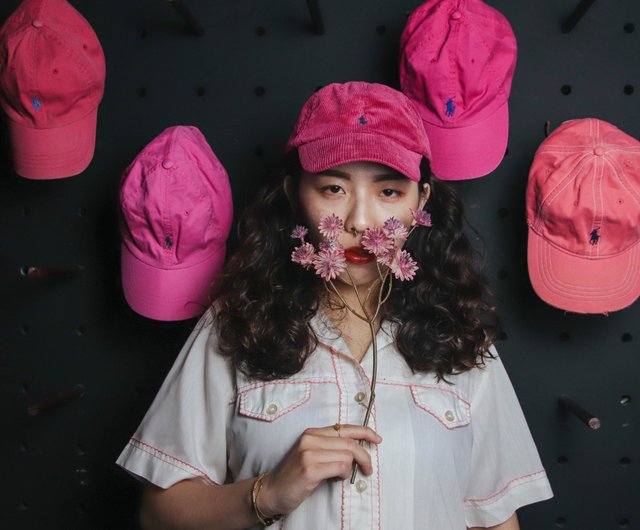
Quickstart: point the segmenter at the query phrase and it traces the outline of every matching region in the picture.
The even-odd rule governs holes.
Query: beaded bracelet
[[[253,508],[258,519],[260,523],[264,526],[269,526],[273,524],[282,518],[282,515],[267,516],[262,513],[258,506],[258,496],[262,487],[262,483],[267,473],[261,473],[255,481],[252,487],[251,492],[252,502]]]

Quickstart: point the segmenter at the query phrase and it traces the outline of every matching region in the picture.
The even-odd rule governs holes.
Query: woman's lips
[[[362,265],[370,262],[374,260],[374,255],[370,253],[360,246],[353,246],[345,249],[344,254],[347,261],[353,264]]]

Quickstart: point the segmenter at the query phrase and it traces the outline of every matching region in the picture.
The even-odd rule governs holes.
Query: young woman
[[[228,261],[217,301],[197,325],[140,426],[117,462],[146,483],[141,518],[143,528],[236,529],[266,526],[301,530],[350,528],[460,530],[467,528],[518,529],[516,508],[551,497],[551,490],[513,389],[493,345],[497,333],[494,310],[484,301],[485,283],[474,263],[472,248],[464,234],[462,206],[452,189],[428,173],[429,146],[419,115],[407,97],[384,85],[354,82],[323,87],[305,104],[289,141],[286,176],[264,193],[247,209],[240,224],[240,248]],[[393,218],[409,229],[419,220],[426,225],[423,208],[430,213],[432,226],[416,226],[402,245],[419,267],[404,269],[404,281],[393,281],[387,301],[379,303],[386,268],[362,247],[365,232]],[[311,267],[292,262],[292,252],[301,243],[290,235],[298,224],[310,230],[296,232],[318,249],[328,232],[322,221],[331,215],[343,220],[331,243],[345,251],[330,285]],[[367,426],[363,423],[371,395],[374,366],[373,335],[376,343],[375,396]],[[379,313],[370,323],[354,315],[353,308],[370,316]]]

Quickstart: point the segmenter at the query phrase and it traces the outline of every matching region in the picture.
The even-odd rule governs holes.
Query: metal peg
[[[567,395],[563,393],[559,398],[559,404],[572,413],[593,430],[598,430],[601,426],[601,420],[589,412],[588,412]]]
[[[551,122],[550,120],[546,120],[544,126],[544,131],[545,137],[548,137],[551,131]]]
[[[73,388],[69,390],[61,392],[54,396],[31,404],[27,406],[27,413],[31,416],[35,416],[42,412],[52,408],[66,403],[84,394],[85,388],[82,384],[78,384]]]
[[[560,29],[564,33],[570,33],[575,26],[591,7],[595,2],[595,0],[581,0],[574,10],[565,21]]]
[[[309,9],[312,21],[314,32],[319,35],[323,35],[325,32],[325,28],[322,16],[319,5],[318,0],[307,0],[307,4]]]
[[[202,36],[205,32],[202,26],[191,12],[187,5],[185,0],[168,0],[183,18],[187,23],[190,29],[194,34],[198,36]]]
[[[56,267],[30,266],[22,268],[22,274],[29,279],[58,278],[66,278],[75,276],[84,271],[84,266]]]

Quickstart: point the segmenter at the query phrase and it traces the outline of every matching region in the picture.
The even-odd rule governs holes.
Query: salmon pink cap
[[[496,169],[505,155],[508,137],[508,101],[516,62],[517,48],[515,37],[509,23],[501,13],[479,0],[429,0],[412,11],[401,37],[400,83],[402,91],[417,105],[431,144],[432,154],[431,168],[437,177],[447,180],[461,180],[481,177]]]
[[[400,92],[382,84],[359,82],[349,82],[343,84],[335,83],[318,90],[304,105],[286,147],[286,151],[297,149],[302,167],[306,172],[317,173],[338,165],[359,161],[377,162],[395,169],[413,181],[421,180],[420,165],[423,158],[430,159],[429,142],[419,115],[413,103]]]
[[[640,142],[608,123],[597,119],[588,118],[564,122],[544,140],[537,150],[530,171],[527,189],[528,268],[532,286],[541,299],[555,307],[577,313],[605,313],[622,309],[633,303],[640,294]]]
[[[226,242],[232,222],[232,200],[228,174],[197,127],[177,126],[166,129],[146,146],[124,172],[120,190],[122,249],[121,255],[122,281],[125,298],[132,309],[145,317],[165,321],[181,320],[201,315],[210,304],[211,288],[214,281],[221,274],[226,250]]]
[[[13,161],[16,172],[23,177],[34,179],[52,179],[73,176],[85,170],[94,155],[98,106],[103,97],[105,78],[105,59],[99,40],[88,22],[65,0],[24,0],[0,28],[0,104],[7,116]]]

